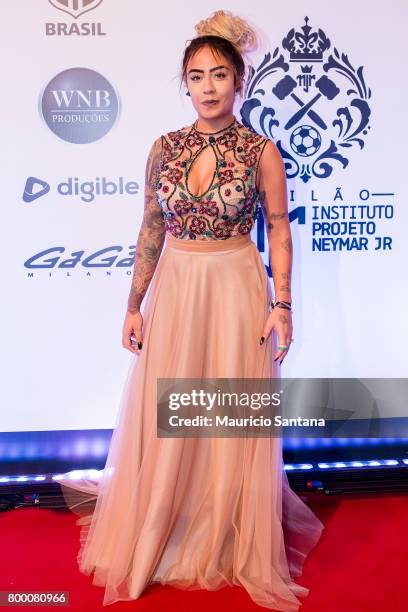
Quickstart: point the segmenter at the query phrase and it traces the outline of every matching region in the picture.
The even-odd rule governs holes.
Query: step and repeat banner
[[[284,377],[407,377],[407,300],[407,194],[405,161],[407,81],[405,77],[407,4],[403,0],[383,3],[345,1],[339,8],[320,0],[288,4],[261,0],[194,3],[178,0],[168,3],[126,0],[26,0],[2,4],[0,44],[2,48],[1,147],[3,297],[2,302],[2,401],[1,432],[113,428],[132,355],[121,347],[121,336],[131,278],[134,248],[143,214],[143,184],[146,156],[157,136],[193,122],[196,116],[179,78],[182,54],[188,40],[195,36],[194,24],[221,8],[236,13],[258,27],[261,45],[250,57],[245,94],[235,105],[236,118],[275,141],[286,164],[290,217],[294,247],[293,276],[294,342],[281,371]],[[260,214],[252,233],[270,275],[266,235]]]

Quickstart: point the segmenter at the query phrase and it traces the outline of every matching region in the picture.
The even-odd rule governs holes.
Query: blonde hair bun
[[[255,30],[244,20],[228,11],[219,10],[208,18],[200,21],[195,27],[198,36],[212,35],[224,38],[231,42],[241,54],[246,53],[257,47],[257,38]]]

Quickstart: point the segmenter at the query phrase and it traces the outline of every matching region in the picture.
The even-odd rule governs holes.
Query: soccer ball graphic
[[[307,125],[303,125],[297,127],[290,136],[290,145],[293,151],[300,156],[307,157],[316,153],[319,149],[321,145],[321,138],[319,133],[314,127]]]

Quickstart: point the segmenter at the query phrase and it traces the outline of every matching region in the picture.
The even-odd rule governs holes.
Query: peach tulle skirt
[[[94,573],[93,584],[105,587],[104,604],[139,598],[149,583],[169,584],[182,589],[218,589],[226,585],[239,585],[245,588],[252,599],[261,606],[282,611],[297,611],[308,589],[295,583],[293,578],[301,575],[305,558],[318,541],[323,529],[322,523],[290,488],[282,462],[282,439],[275,438],[157,438],[156,378],[270,378],[279,376],[278,366],[272,361],[276,340],[274,332],[262,346],[258,343],[269,311],[270,285],[260,253],[249,235],[233,237],[223,241],[185,241],[168,236],[142,308],[144,322],[142,351],[132,359],[104,471],[100,480],[60,481],[68,507],[81,516],[81,542],[78,558],[80,570],[87,575]]]

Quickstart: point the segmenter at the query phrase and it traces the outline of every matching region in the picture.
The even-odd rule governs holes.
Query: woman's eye
[[[213,75],[218,79],[216,80],[221,80],[225,78],[226,77],[226,73],[220,72],[216,73]],[[194,82],[198,82],[202,78],[201,75],[199,75],[195,74],[197,75],[192,75],[190,76],[190,80]]]

